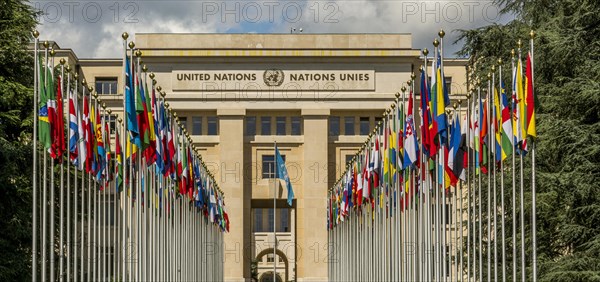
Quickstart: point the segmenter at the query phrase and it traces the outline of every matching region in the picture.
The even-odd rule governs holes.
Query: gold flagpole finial
[[[433,46],[436,47],[438,47],[439,43],[438,39],[436,37],[433,42]]]
[[[166,96],[166,92],[165,91],[161,91],[160,93],[163,98]]]
[[[66,62],[67,61],[63,58],[61,58],[59,62],[60,62],[61,65],[64,65]]]
[[[70,73],[71,72],[71,68],[70,65],[68,65],[65,67],[67,72]]]
[[[107,111],[109,115],[112,114],[112,110],[110,109],[107,110]]]
[[[536,34],[535,34],[534,30],[531,30],[529,34],[531,39],[533,39],[534,38]]]
[[[424,56],[427,56],[429,53],[428,49],[426,48],[424,48],[422,52]]]
[[[404,92],[406,91],[406,87],[404,86],[402,86],[401,91]],[[399,93],[398,94],[397,92],[396,97],[399,97]]]
[[[499,66],[502,65],[503,61],[502,58],[498,58],[497,63]]]
[[[424,68],[422,64],[419,68],[419,71],[422,73],[424,70]]]
[[[82,86],[86,86],[86,81],[84,77],[81,82]]]
[[[130,41],[128,45],[130,49],[134,49],[135,45],[135,44],[132,40],[131,43]]]
[[[141,57],[142,53],[139,49],[135,51],[134,54],[136,57]]]
[[[106,105],[103,101],[101,107],[104,109],[106,109]]]
[[[407,80],[406,84],[409,88],[410,87],[412,80],[411,78],[411,80]]]
[[[416,77],[417,76],[413,73],[415,72],[411,72],[411,80],[414,81]]]
[[[517,43],[519,50],[522,46],[522,42],[520,38]]]
[[[158,82],[154,79],[152,79],[152,85],[156,85],[157,83]]]
[[[456,110],[457,106],[458,108],[458,104],[459,102],[460,104],[460,100],[458,100],[458,103],[456,101],[453,105],[454,110]]]
[[[34,30],[32,34],[33,34],[34,38],[38,38],[40,33],[39,32],[38,30]]]
[[[458,105],[462,105],[462,100],[460,99],[457,100]]]
[[[155,76],[155,75],[152,71],[149,75],[150,78],[154,80]]]
[[[143,72],[145,72],[145,74],[148,70],[148,69],[147,65],[144,64],[142,68]]]
[[[511,55],[514,59],[515,55],[515,49],[512,49],[511,51]]]
[[[162,87],[161,86],[157,86],[156,89],[157,90],[160,92],[162,89]]]
[[[491,70],[492,68],[492,72],[495,72],[496,67],[494,66],[496,65],[492,65]]]
[[[49,45],[49,42],[48,41],[44,41],[43,44],[44,48],[48,49]]]
[[[119,116],[118,121],[121,125],[123,120],[122,119],[122,118],[121,119]]]
[[[55,56],[56,52],[53,47],[51,47],[49,55],[50,54],[53,58]]]
[[[74,76],[75,80],[77,80],[79,75],[78,76],[78,72],[74,72]]]
[[[395,108],[395,104],[392,104],[391,107],[393,110]]]
[[[445,31],[443,29],[439,29],[441,30],[438,32],[438,35],[441,37],[439,38],[443,38],[445,35]]]
[[[130,35],[126,32],[123,32],[122,34],[122,38],[123,40],[127,40],[129,36]]]

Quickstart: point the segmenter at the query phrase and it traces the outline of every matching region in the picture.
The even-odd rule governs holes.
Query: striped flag
[[[525,93],[526,123],[526,127],[527,135],[535,138],[537,136],[536,132],[535,111],[535,102],[533,88],[533,68],[531,54],[532,53],[528,52],[526,63],[526,74]]]
[[[71,91],[69,94],[69,157],[72,163],[77,167],[79,163],[78,152],[79,130],[78,109],[77,94]]]

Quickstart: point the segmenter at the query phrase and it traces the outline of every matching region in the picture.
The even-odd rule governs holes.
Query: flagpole
[[[493,194],[494,200],[493,211],[493,225],[494,227],[493,232],[494,246],[493,244],[494,252],[493,260],[494,274],[494,281],[498,281],[498,273],[497,234],[497,192],[496,169],[496,156],[500,153],[501,158],[501,152],[496,151],[495,141],[489,143],[494,145],[492,146],[493,156],[492,160],[493,186]],[[490,124],[492,121],[494,125],[492,128],[494,135],[490,135],[490,140],[495,139],[495,135],[499,129],[497,120],[498,112],[495,106],[497,102],[496,100],[498,97],[494,94],[496,93],[495,82],[495,65],[492,65],[492,74],[491,97],[490,102],[488,106],[489,108],[494,107],[494,113],[490,119]]]
[[[532,178],[531,182],[532,204],[532,224],[531,222],[532,230],[532,271],[532,278],[533,282],[537,282],[537,241],[536,208],[536,193],[535,170],[535,141],[532,137],[531,160]],[[530,58],[531,62],[531,75],[532,81],[530,82],[532,86],[532,96],[534,92],[534,48],[533,41],[535,34],[532,29],[530,32],[530,50],[531,54]],[[534,114],[531,118],[535,118]]]
[[[43,190],[43,199],[41,208],[43,209],[42,220],[42,258],[41,281],[46,281],[47,269],[47,252],[48,248],[47,243],[47,212],[48,198],[47,191],[48,185],[47,176],[48,172],[47,165],[47,155],[46,150],[45,143],[42,149],[43,159],[43,181],[42,181],[44,185]],[[47,93],[48,69],[48,48],[49,44],[47,40],[43,43],[45,48],[44,63],[44,85],[40,87],[44,87],[44,92]]]
[[[70,277],[71,277],[70,271],[71,271],[70,259],[71,257],[71,223],[70,219],[71,209],[71,185],[70,178],[71,180],[70,155],[70,148],[66,151],[67,173],[67,205],[66,218],[67,222],[66,245],[66,271],[67,281],[71,281]],[[70,89],[71,77],[70,66],[68,65],[66,66],[67,74],[67,94],[69,98],[67,104],[70,109],[71,87]],[[67,144],[69,144],[69,133],[66,137]],[[67,120],[70,126],[70,118]],[[70,117],[70,112],[68,116]]]
[[[75,88],[74,99],[74,105],[76,109],[75,113],[77,122],[77,128],[79,140],[76,141],[76,144],[78,153],[77,160],[78,166],[74,166],[74,191],[73,200],[74,204],[73,209],[73,236],[74,240],[73,247],[73,277],[75,282],[79,281],[78,280],[78,255],[77,251],[78,247],[78,238],[77,234],[78,228],[77,214],[79,197],[78,194],[78,176],[79,166],[83,167],[82,160],[79,155],[81,153],[79,149],[79,145],[80,141],[83,136],[79,136],[79,125],[81,121],[78,98],[78,87],[79,83],[77,71],[74,71],[74,84]],[[82,173],[82,184],[83,182],[83,171]]]
[[[38,51],[39,39],[39,32],[35,29],[32,33],[34,37],[34,69],[33,106],[33,112],[34,116],[33,121],[33,132],[32,145],[33,157],[32,192],[32,273],[32,282],[37,282],[37,273],[38,265],[37,258],[38,246],[37,242],[38,236],[38,218],[37,220],[38,212],[38,206],[37,208],[38,201],[37,197],[38,191],[38,177],[37,173],[38,163],[38,154],[37,150],[38,142],[38,106],[39,92],[38,88],[39,72]]]
[[[487,275],[488,281],[491,281],[491,266],[492,268],[491,260],[492,262],[491,253],[491,229],[492,225],[491,214],[491,207],[492,203],[491,200],[492,196],[491,189],[491,173],[488,169],[487,175],[487,250],[486,248],[487,256]],[[490,103],[492,94],[491,91],[491,73],[488,73],[488,84],[486,102],[486,113],[484,122],[486,122],[487,130],[486,135],[487,133],[486,139],[488,146],[486,152],[484,152],[487,156],[487,165],[489,169],[490,166],[490,153],[494,146],[491,141],[491,129],[490,122],[491,124],[490,111]]]
[[[471,214],[470,198],[471,192],[470,180],[471,176],[471,156],[469,148],[470,142],[470,128],[471,124],[470,113],[469,109],[470,101],[472,95],[469,82],[467,84],[467,92],[466,99],[467,97],[466,116],[465,122],[466,124],[466,140],[467,148],[466,152],[467,158],[466,169],[467,167],[466,176],[466,186],[467,198],[466,202],[468,206],[467,209],[467,281],[472,281],[471,270],[471,227],[472,223]],[[464,191],[461,195],[461,200],[464,196]],[[467,78],[471,75],[468,71]],[[462,208],[462,202],[461,205]]]
[[[514,145],[512,155],[512,165],[511,169],[512,173],[512,223],[513,227],[512,232],[512,240],[513,246],[512,250],[513,254],[513,281],[516,281],[517,273],[517,254],[516,247],[517,243],[516,226],[516,188],[515,169],[516,165],[515,162],[516,144],[512,144]],[[516,96],[516,89],[512,89],[513,94],[512,97],[511,118],[513,125],[513,131],[516,130],[514,122],[514,111]],[[517,84],[514,82],[515,78],[514,76],[516,72],[514,64],[515,58],[515,50],[512,48],[511,53],[512,61],[511,59],[513,74],[513,85]],[[514,138],[514,131],[513,133],[513,140]]]
[[[482,172],[481,168],[482,164],[481,162],[479,163],[480,169],[478,175],[478,184],[477,186],[479,190],[478,197],[478,208],[479,218],[478,216],[479,232],[479,274],[480,280],[483,280],[483,247],[482,236],[483,238],[482,231],[482,197],[481,184]],[[480,106],[481,100],[481,84],[479,79],[477,83],[478,85],[478,106]],[[478,118],[480,122],[481,120],[482,112],[481,114],[481,107],[478,113]],[[479,144],[479,150],[481,151],[483,148],[483,144]],[[479,136],[481,138],[481,130]],[[483,154],[483,152],[480,153]]]
[[[278,183],[277,172],[277,149],[276,140],[274,143],[274,167],[273,174],[274,178],[273,185],[273,220],[274,218],[273,225],[273,238],[274,242],[273,251],[273,282],[277,281],[276,277],[277,265],[276,250],[277,246],[276,229],[276,184]]]
[[[500,171],[501,175],[500,179],[501,213],[501,230],[502,252],[502,281],[505,282],[506,280],[506,259],[505,224],[505,214],[504,191],[504,175],[503,160],[501,156],[500,167]],[[502,82],[502,60],[500,57],[498,60],[498,74],[500,90],[500,99],[499,103],[503,103],[502,95],[502,91],[504,90]],[[500,142],[502,148],[504,136],[501,132],[500,137]],[[499,130],[503,130],[501,127]],[[501,115],[503,113],[498,113]],[[502,152],[499,153],[502,154]]]
[[[81,264],[80,273],[80,280],[84,281],[85,268],[84,259],[84,250],[86,241],[85,240],[85,223],[84,225],[85,219],[85,178],[86,174],[84,170],[86,169],[85,166],[82,166],[81,196],[81,221],[80,219],[81,224],[80,239],[81,239],[80,248],[80,260]],[[85,78],[82,78],[81,84],[82,86],[82,107],[86,108],[85,107],[86,103],[86,98],[85,94],[86,86]],[[82,126],[86,126],[83,132],[87,132],[87,122]],[[84,158],[88,163],[87,156],[86,155]],[[84,139],[84,146],[86,146],[86,143]],[[83,139],[86,136],[82,136]],[[89,173],[88,176],[89,179]]]
[[[462,184],[460,192],[458,189],[459,184],[456,188],[456,193],[459,198],[459,221],[460,251],[457,255],[460,255],[459,260],[460,264],[457,268],[457,272],[456,279],[462,281],[464,277],[462,273],[464,269],[463,262],[463,255],[464,249],[463,245],[464,241],[463,234],[464,233],[463,226],[463,219],[464,215],[463,210],[463,198],[464,194],[462,190]],[[460,121],[462,118],[462,102],[459,98],[458,103],[458,120]],[[464,171],[464,163],[463,165],[463,173]],[[468,278],[468,272],[467,275]]]
[[[54,161],[51,156],[49,160],[51,165],[50,170],[50,234],[50,259],[50,273],[49,280],[54,282],[55,274],[55,246],[54,248],[55,240],[55,216],[54,211],[55,207],[54,203],[55,199],[55,192],[54,165],[55,167]],[[50,79],[53,81],[52,86],[55,87],[54,80],[54,58],[55,52],[52,46],[50,49],[51,63],[50,61],[51,71],[51,75]],[[54,91],[57,89],[52,89],[49,91]],[[56,126],[51,124],[51,127]],[[53,98],[56,99],[55,95]],[[48,106],[49,108],[52,106]]]
[[[520,207],[521,237],[521,271],[522,281],[526,281],[525,254],[525,233],[524,206],[523,201],[524,203],[524,194],[523,189],[524,191],[523,168],[523,157],[524,145],[520,155]],[[518,49],[519,63],[521,60],[521,39],[518,42]],[[526,144],[526,136],[523,136],[522,144]],[[520,123],[523,123],[524,116],[521,116],[519,120]],[[519,73],[522,74],[522,64],[520,62],[519,66],[521,68]],[[519,103],[524,103],[524,101],[519,101]]]
[[[97,170],[95,180],[93,184],[94,191],[93,200],[94,204],[93,209],[94,233],[93,244],[93,263],[94,261],[93,270],[93,274],[94,280],[99,280],[100,276],[100,266],[101,264],[99,259],[100,257],[100,221],[99,217],[100,209],[99,204],[100,196],[98,196],[99,192],[99,188],[98,185],[101,180],[98,176]],[[98,108],[99,103],[97,93],[90,91],[94,98],[94,106],[96,117],[98,117],[97,112],[101,111],[99,107]],[[100,162],[101,161],[97,160],[96,169],[100,171]],[[91,128],[95,132],[94,137],[97,138],[97,128]],[[98,122],[102,122],[95,119],[96,124],[93,125],[98,127]],[[96,142],[95,146],[98,146],[98,143]],[[102,134],[100,131],[100,135]]]
[[[60,204],[59,223],[59,243],[58,254],[59,252],[58,261],[58,269],[59,281],[64,281],[64,274],[63,270],[65,265],[64,258],[65,254],[64,249],[65,249],[64,240],[64,232],[63,228],[64,222],[64,199],[65,195],[64,176],[64,168],[62,156],[62,152],[56,155],[60,162],[60,190],[59,194],[60,200],[59,199]],[[60,83],[61,101],[62,99],[63,88],[65,73],[65,59],[61,57],[60,62]],[[57,117],[59,118],[58,122],[64,122],[63,117]],[[57,100],[58,106],[64,107],[63,106],[62,100],[59,104]],[[58,146],[57,150],[62,150],[62,146]],[[58,136],[58,138],[64,139],[64,136]],[[63,132],[59,132],[62,134]]]

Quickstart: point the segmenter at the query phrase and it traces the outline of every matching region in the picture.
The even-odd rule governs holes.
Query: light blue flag
[[[291,207],[292,205],[292,201],[294,197],[294,193],[292,187],[287,170],[285,164],[285,163],[276,146],[275,145],[275,149],[276,155],[275,164],[277,168],[277,178],[285,180],[288,194],[287,201],[287,202]]]

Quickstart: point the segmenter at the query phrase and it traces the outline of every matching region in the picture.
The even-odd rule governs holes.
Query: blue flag
[[[287,170],[285,164],[285,163],[276,146],[275,145],[275,149],[276,155],[275,164],[277,168],[277,178],[285,180],[288,194],[287,201],[287,202],[291,207],[292,205],[292,201],[294,197],[294,195],[292,187]]]
[[[135,104],[135,98],[133,89],[132,72],[130,66],[130,61],[128,57],[126,57],[125,64],[125,83],[126,87],[125,92],[125,102],[126,118],[127,130],[130,134],[130,140],[135,144],[141,148],[141,143],[138,126]]]

